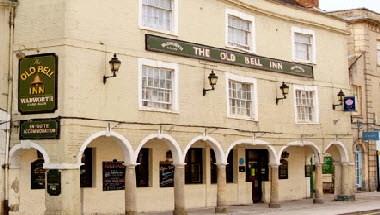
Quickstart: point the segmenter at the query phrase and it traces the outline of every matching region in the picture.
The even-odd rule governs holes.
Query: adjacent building
[[[189,208],[215,207],[217,212],[225,212],[226,206],[266,202],[271,207],[280,207],[282,201],[313,197],[315,203],[323,203],[323,173],[329,173],[336,200],[354,199],[354,179],[353,132],[351,128],[351,113],[345,112],[339,92],[350,95],[351,87],[348,74],[347,44],[348,30],[345,21],[317,10],[318,1],[228,0],[141,0],[137,1],[63,0],[19,0],[16,12],[13,51],[13,97],[11,146],[9,154],[9,196],[5,196],[11,214],[22,214],[32,210],[36,214],[115,214],[173,210],[175,214],[185,214]],[[331,157],[333,168],[326,172],[322,166],[324,157]]]
[[[356,169],[356,186],[358,190],[367,191],[374,191],[379,189],[379,155],[380,145],[378,135],[374,134],[380,129],[379,119],[380,113],[380,96],[379,92],[380,82],[380,14],[364,8],[359,9],[338,11],[331,13],[348,21],[351,34],[348,44],[349,50],[349,66],[350,82],[353,94],[357,97],[357,111],[353,112],[351,121],[352,125],[355,145],[354,146]]]
[[[0,41],[0,165],[3,166],[6,162],[8,155],[9,139],[10,117],[9,110],[11,109],[12,89],[12,78],[11,74],[12,68],[11,64],[12,60],[11,61],[13,30],[13,21],[14,9],[17,3],[10,1],[0,0],[0,30],[1,34]],[[0,172],[0,186],[4,188],[5,186],[5,172],[3,167]],[[1,200],[5,200],[6,191],[5,189],[1,189],[0,192]],[[1,201],[0,208],[3,208],[3,201]]]

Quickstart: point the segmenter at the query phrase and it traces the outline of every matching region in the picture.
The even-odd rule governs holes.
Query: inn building
[[[379,157],[380,145],[379,136],[380,96],[379,92],[380,80],[379,76],[380,72],[380,14],[364,8],[357,9],[338,11],[330,13],[342,18],[348,22],[351,35],[348,42],[349,52],[349,66],[350,82],[353,94],[357,99],[357,111],[352,113],[351,120],[354,138],[354,149],[356,169],[355,174],[355,182],[357,190],[366,191],[375,191],[380,189]]]
[[[281,201],[311,198],[310,203],[324,203],[323,192],[332,192],[337,200],[353,200],[355,167],[350,112],[345,111],[342,94],[352,95],[348,72],[347,46],[348,28],[344,20],[318,11],[318,1],[236,0],[135,0],[121,1],[81,0],[18,0],[14,20],[15,24],[11,56],[14,94],[12,108],[11,144],[6,169],[6,185],[3,202],[10,214],[82,214],[132,214],[155,211],[171,211],[175,214],[186,214],[188,209],[212,207],[218,212],[226,212],[226,206],[263,203],[275,208],[281,207]]]

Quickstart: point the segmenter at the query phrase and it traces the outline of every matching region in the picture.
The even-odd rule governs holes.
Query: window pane
[[[251,37],[252,29],[251,31],[252,22],[250,21],[245,20],[241,19],[240,18],[235,16],[229,15],[228,18],[228,42],[229,44],[237,47],[246,49],[250,49],[251,43]]]
[[[252,117],[252,102],[251,97],[252,99],[252,93],[251,88],[252,90],[252,84],[245,83],[233,81],[234,80],[229,80],[229,98],[230,114],[233,115],[240,115],[245,116]]]
[[[210,149],[210,170],[211,180],[211,184],[213,184],[217,183],[217,167],[216,162],[215,153],[213,149]]]
[[[185,159],[186,166],[185,167],[185,183],[188,184],[202,184],[203,182],[203,149],[201,148],[191,148],[187,153]]]
[[[171,74],[175,71],[165,68],[153,67],[147,66],[143,66],[142,77],[142,106],[153,107],[163,109],[172,109],[172,79],[173,75]]]
[[[139,153],[137,160],[137,163],[141,163],[135,167],[136,175],[136,181],[137,187],[148,187],[149,185],[149,149],[143,147]]]
[[[142,11],[142,19],[143,25],[148,27],[155,28],[157,29],[170,31],[171,30],[173,15],[173,0],[143,0]]]
[[[81,162],[85,164],[81,166],[80,169],[80,187],[92,187],[92,152],[93,152],[92,148],[86,148],[82,156],[81,161]]]
[[[226,167],[226,177],[227,183],[233,183],[234,176],[233,171],[234,166],[233,163],[233,158],[234,150],[232,149],[229,153],[227,159],[227,163],[228,163]]]
[[[309,34],[305,34],[295,33],[294,38],[295,36],[295,57],[298,59],[304,60],[308,60],[308,61],[312,59],[312,36],[314,35]]]
[[[314,120],[314,92],[312,91],[296,90],[296,103],[297,117],[298,121],[303,122],[313,122]]]

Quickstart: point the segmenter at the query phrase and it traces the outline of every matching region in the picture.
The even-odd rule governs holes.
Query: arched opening
[[[43,147],[30,141],[21,141],[23,142],[12,147],[10,151],[10,165],[8,178],[9,200],[10,211],[14,211],[23,214],[28,214],[31,210],[35,214],[43,214],[46,208],[45,205],[45,174],[46,170],[42,167],[49,162],[49,157]]]
[[[108,214],[116,214],[125,212],[125,179],[126,169],[125,165],[134,163],[133,160],[134,157],[132,148],[127,140],[122,135],[112,132],[99,132],[90,136],[82,145],[78,154],[78,162],[82,164],[80,170],[81,210],[83,214],[101,213]],[[102,205],[98,203],[102,201]]]
[[[228,164],[226,170],[230,167],[234,170],[227,173],[227,179],[231,173],[233,180],[227,183],[227,188],[229,192],[238,194],[240,195],[228,195],[229,200],[233,205],[233,202],[247,204],[262,202],[269,203],[270,197],[270,164],[278,164],[276,152],[274,148],[267,142],[257,139],[242,139],[231,144],[226,153],[227,161]],[[245,191],[244,193],[238,188],[243,186]]]
[[[182,163],[182,154],[179,145],[170,135],[164,134],[152,134],[143,139],[135,152],[136,162],[138,165],[134,168],[136,169],[137,203],[139,212],[145,212],[145,208],[149,208],[149,210],[158,211],[163,211],[174,210],[174,180],[175,164]]]
[[[280,201],[297,200],[295,199],[309,198],[313,196],[312,192],[315,192],[316,186],[316,179],[315,164],[320,164],[320,150],[314,143],[307,141],[297,141],[289,143],[280,150],[278,154],[278,160],[281,165],[279,167],[279,197]],[[287,166],[287,178],[286,176],[286,172],[283,166],[285,162]]]
[[[336,141],[332,141],[324,150],[324,156],[325,154],[324,163],[324,173],[331,174],[333,183],[334,199],[337,200],[341,200],[352,197],[354,188],[349,184],[354,184],[352,176],[354,175],[354,172],[350,173],[351,171],[347,149],[343,143]],[[328,157],[331,161],[327,160]],[[362,158],[360,155],[360,161]],[[332,169],[329,171],[327,170]],[[362,183],[362,181],[359,182]]]
[[[226,164],[225,156],[221,146],[217,140],[209,136],[199,136],[194,138],[193,138],[184,150],[185,176],[185,196],[197,196],[197,198],[192,198],[191,201],[187,200],[186,204],[191,208],[212,207],[216,207],[217,195],[217,165]]]

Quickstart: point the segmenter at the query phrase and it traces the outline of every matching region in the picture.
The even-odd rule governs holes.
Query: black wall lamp
[[[108,78],[114,77],[118,76],[116,74],[118,71],[120,67],[121,63],[121,62],[117,57],[116,53],[115,52],[112,58],[109,62],[111,69],[111,71],[113,75],[111,76],[103,76],[103,83],[105,84]]]
[[[337,106],[342,106],[343,104],[343,97],[345,96],[344,92],[340,89],[340,90],[337,95],[338,97],[338,102],[340,103],[336,104],[333,104],[332,106],[333,110],[335,110]]]
[[[203,88],[203,96],[205,96],[207,91],[215,90],[215,86],[217,82],[218,78],[218,76],[216,76],[216,75],[213,70],[212,70],[208,77],[209,83],[209,84],[211,87],[212,88],[208,89]]]
[[[286,99],[287,94],[288,96],[289,90],[289,86],[284,83],[286,82],[282,82],[282,85],[280,87],[282,94],[283,97],[278,98],[276,94],[276,105],[278,105],[278,101],[281,100]]]

